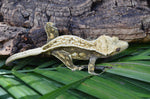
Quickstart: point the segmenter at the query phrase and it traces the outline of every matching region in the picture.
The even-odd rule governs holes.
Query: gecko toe
[[[89,74],[94,75],[100,75],[97,73],[93,72],[89,72]]]
[[[85,67],[83,66],[80,67],[76,66],[70,70],[73,70],[71,71],[81,70]]]
[[[84,66],[80,66],[82,67],[79,67],[79,71],[80,70],[84,69]]]

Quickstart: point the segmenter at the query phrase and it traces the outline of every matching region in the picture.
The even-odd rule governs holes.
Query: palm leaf
[[[41,97],[40,99],[46,99],[50,98],[54,99],[55,98],[63,93],[65,93],[63,92],[73,87],[75,87],[79,85],[84,81],[89,78],[93,76],[88,76],[86,77],[85,77],[79,80],[69,84],[57,89],[58,90],[52,91],[54,92],[49,92],[49,93]]]
[[[134,44],[133,42],[127,50],[119,54],[112,57],[106,59],[98,60],[96,64],[97,71],[100,72],[104,70],[101,75],[97,76],[90,76],[87,72],[87,70],[83,71],[77,71],[73,72],[65,67],[61,62],[54,58],[42,58],[32,57],[16,61],[14,66],[8,67],[4,65],[5,60],[0,58],[0,98],[5,99],[28,99],[32,98],[39,99],[37,98],[43,99],[51,97],[59,99],[91,99],[95,98],[110,99],[139,99],[143,98],[145,99],[150,98],[150,59],[150,48],[149,44]],[[80,61],[80,65],[85,62]],[[78,61],[75,62],[78,63]]]

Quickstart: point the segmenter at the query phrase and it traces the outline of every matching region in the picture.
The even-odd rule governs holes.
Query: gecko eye
[[[116,48],[116,52],[119,52],[121,48]]]

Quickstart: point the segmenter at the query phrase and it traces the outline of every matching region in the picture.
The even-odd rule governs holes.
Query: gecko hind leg
[[[55,50],[57,51],[53,51],[52,54],[54,56],[63,62],[67,67],[73,71],[78,70],[80,70],[84,68],[83,66],[79,67],[74,65],[71,57],[69,53],[63,50]]]

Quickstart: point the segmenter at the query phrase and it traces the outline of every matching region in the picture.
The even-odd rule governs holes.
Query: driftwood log
[[[128,41],[141,41],[142,39],[146,40],[150,40],[149,35],[150,31],[150,0],[0,0],[0,55],[9,55],[18,52],[37,47],[44,45],[46,42],[46,35],[43,27],[46,22],[50,21],[55,23],[57,28],[58,28],[61,35],[71,34],[72,35],[76,35],[81,37],[85,39],[94,39],[103,34],[111,36],[118,36],[120,39]]]

